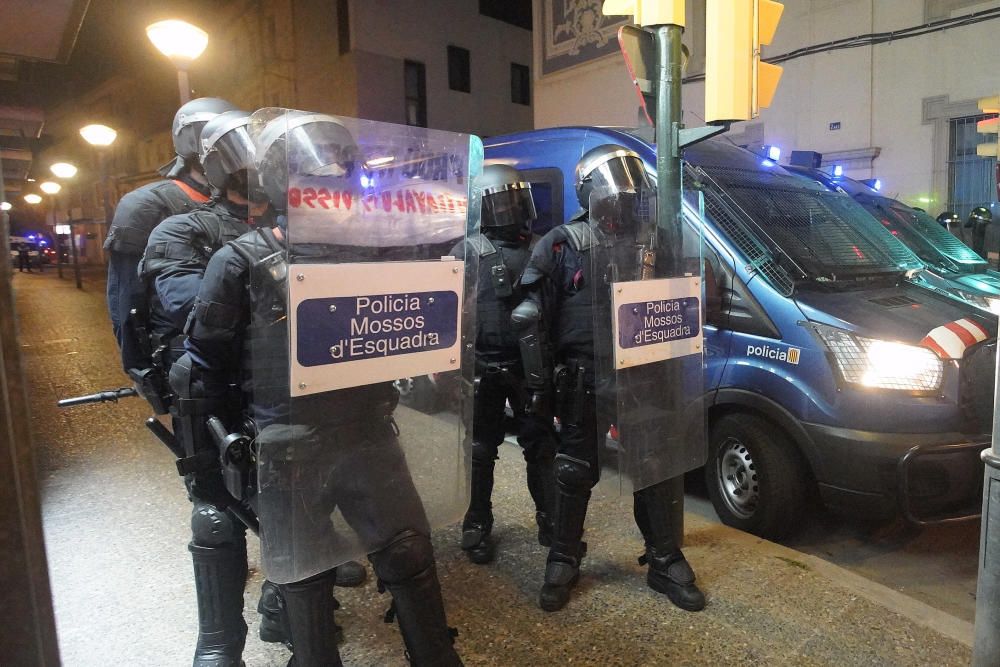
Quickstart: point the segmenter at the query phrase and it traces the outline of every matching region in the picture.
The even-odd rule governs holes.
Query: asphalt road
[[[192,599],[190,569],[183,546],[188,540],[189,507],[169,453],[141,425],[149,411],[139,399],[59,411],[54,406],[56,399],[127,384],[118,367],[114,342],[104,306],[104,285],[100,271],[84,272],[84,290],[76,290],[70,277],[60,281],[52,270],[42,274],[14,274],[22,349],[28,377],[34,436],[43,493],[43,513],[60,639],[65,665],[109,664],[93,653],[95,642],[116,656],[141,655],[130,650],[142,646],[142,656],[152,650],[171,657],[162,664],[182,664],[189,659],[190,627],[179,649],[177,623],[191,614],[187,602]],[[787,545],[827,560],[965,620],[973,620],[978,524],[938,529],[915,530],[894,524],[873,526],[821,514]],[[248,663],[284,664],[284,649],[251,641],[246,652]],[[688,496],[689,510],[714,520],[714,513],[704,497]],[[252,582],[247,591],[248,610],[255,605],[258,586]],[[162,625],[136,625],[136,618],[162,618]],[[251,540],[251,565],[258,563],[256,540]],[[506,449],[500,461],[516,461],[518,457]],[[515,535],[530,534],[530,527],[520,527]],[[525,526],[531,526],[530,512],[524,511]],[[127,605],[130,614],[117,613]]]

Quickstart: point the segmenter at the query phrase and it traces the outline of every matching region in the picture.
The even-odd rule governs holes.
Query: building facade
[[[975,157],[975,121],[981,118],[976,99],[1000,92],[996,71],[998,17],[973,17],[965,25],[943,28],[935,22],[996,8],[1000,3],[969,0],[785,0],[783,17],[772,45],[764,48],[764,60],[814,45],[926,25],[922,35],[875,44],[858,39],[861,46],[819,52],[783,62],[784,73],[773,104],[753,121],[734,125],[728,136],[741,145],[759,142],[781,145],[786,159],[791,150],[814,150],[824,153],[824,164],[842,164],[848,177],[882,179],[885,192],[934,213],[954,208],[964,215],[972,206],[995,201],[994,160]],[[534,0],[535,126],[540,127],[570,124],[637,125],[638,102],[613,36],[622,17],[601,17],[599,0]],[[695,78],[704,71],[705,0],[688,0],[685,42],[692,54],[685,76]],[[684,85],[685,123],[690,126],[703,124],[704,84],[696,81]],[[579,42],[575,60],[566,61],[566,52]],[[610,45],[599,50],[600,32]]]

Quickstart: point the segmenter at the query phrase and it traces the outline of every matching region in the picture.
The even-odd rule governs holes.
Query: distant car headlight
[[[961,290],[955,290],[951,293],[958,296],[963,300],[975,306],[994,314],[1000,315],[1000,297],[987,296]]]
[[[934,392],[941,386],[944,370],[943,362],[934,352],[926,348],[898,342],[867,338],[842,329],[818,324],[812,325],[832,354],[845,382],[868,388],[917,392]]]

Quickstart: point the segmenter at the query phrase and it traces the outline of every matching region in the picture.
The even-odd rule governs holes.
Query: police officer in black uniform
[[[490,537],[493,521],[491,500],[498,449],[505,436],[505,406],[509,403],[518,425],[518,439],[526,463],[527,485],[535,506],[539,541],[544,547],[551,543],[551,506],[555,496],[553,469],[554,443],[551,414],[531,415],[524,386],[518,336],[511,326],[510,317],[513,308],[524,299],[519,279],[530,257],[531,226],[536,214],[529,183],[523,182],[517,170],[507,165],[486,165],[477,183],[482,190],[481,236],[472,237],[451,252],[455,257],[478,256],[479,279],[477,300],[476,379],[473,424],[471,495],[469,507],[463,522],[462,548],[473,563],[489,563],[494,558],[494,545]]]
[[[964,226],[965,229],[970,230],[971,238],[970,247],[984,259],[988,259],[988,252],[986,240],[987,235],[987,231],[992,221],[992,213],[988,208],[981,206],[973,208]]]
[[[948,231],[954,234],[958,234],[958,226],[960,222],[960,217],[955,211],[944,211],[937,218],[937,222]]]
[[[104,247],[109,253],[107,289],[107,302],[114,331],[121,353],[123,369],[128,373],[132,369],[149,369],[150,364],[145,317],[148,310],[144,288],[137,275],[137,266],[146,246],[149,235],[158,224],[170,216],[186,213],[209,201],[211,194],[199,157],[201,131],[205,123],[220,113],[236,109],[230,102],[216,98],[199,98],[182,105],[175,115],[172,126],[172,135],[176,158],[160,170],[165,179],[141,187],[123,196],[117,205]]]
[[[555,365],[556,412],[561,424],[555,468],[558,491],[552,541],[539,603],[545,611],[562,609],[579,577],[579,568],[587,546],[582,541],[586,513],[591,491],[599,479],[598,440],[612,425],[601,415],[596,390],[598,357],[612,355],[609,326],[595,328],[595,309],[609,310],[611,281],[638,279],[637,272],[636,222],[629,207],[613,206],[601,211],[590,210],[592,192],[621,193],[620,201],[642,198],[644,189],[651,189],[640,156],[617,145],[601,145],[585,153],[576,167],[576,190],[582,210],[567,223],[551,230],[537,243],[521,281],[529,297],[515,309],[512,319],[522,332],[549,328]],[[683,610],[700,611],[706,603],[673,533],[667,484],[659,483],[634,493],[634,516],[647,548],[640,562],[649,564],[647,583]],[[527,376],[547,376],[549,370],[525,368]],[[602,388],[604,400],[615,391]]]
[[[211,402],[236,381],[244,388],[257,432],[257,451],[267,453],[268,467],[261,470],[260,493],[294,493],[294,483],[314,474],[323,477],[322,490],[303,499],[296,518],[271,526],[262,511],[261,539],[275,549],[286,543],[293,559],[300,544],[321,550],[339,540],[327,519],[336,507],[364,543],[380,545],[369,556],[378,579],[393,596],[393,609],[411,661],[414,665],[461,666],[446,622],[427,521],[396,438],[392,416],[399,395],[389,382],[289,399],[285,245],[284,220],[290,162],[295,158],[294,171],[300,174],[324,174],[341,168],[351,169],[354,149],[351,135],[334,117],[294,111],[273,121],[274,130],[265,129],[258,140],[260,197],[275,206],[279,227],[260,227],[229,243],[212,256],[187,325],[186,353],[174,366],[170,383],[178,394]],[[297,582],[280,585],[296,667],[341,666],[333,630],[335,571],[325,571]],[[296,262],[318,261],[353,250],[312,244],[292,246]]]

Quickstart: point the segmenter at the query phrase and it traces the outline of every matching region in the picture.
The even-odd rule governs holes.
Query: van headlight
[[[941,386],[944,370],[943,361],[930,349],[913,345],[864,337],[842,329],[819,324],[812,324],[816,331],[830,351],[845,382],[868,388],[917,392],[934,392]]]

